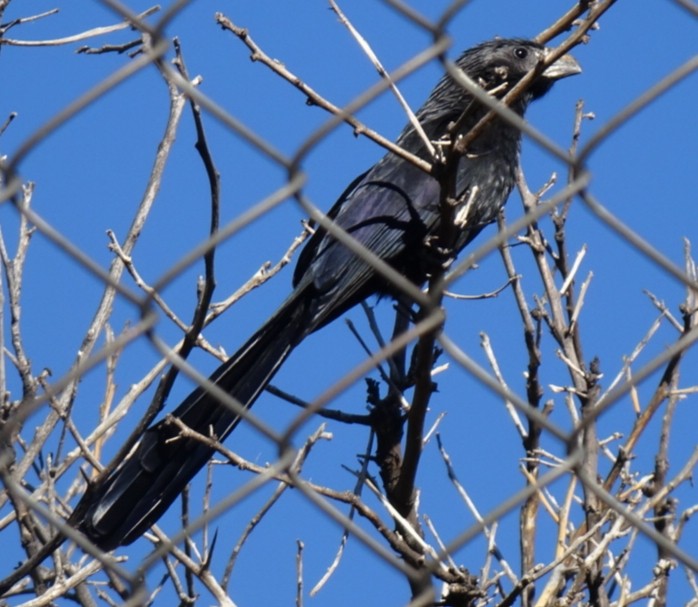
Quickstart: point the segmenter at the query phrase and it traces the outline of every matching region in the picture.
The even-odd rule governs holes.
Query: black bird
[[[287,357],[303,339],[372,294],[391,294],[388,283],[368,264],[323,230],[318,228],[300,255],[293,279],[294,289],[275,314],[234,354],[213,373],[210,380],[242,404],[250,408]],[[429,241],[441,229],[440,182],[436,178],[390,152],[349,186],[327,215],[357,241],[418,286],[427,279],[428,259],[435,259]],[[162,421],[150,427],[124,461],[87,491],[70,521],[105,551],[132,542],[158,519],[212,455],[210,448],[190,439],[170,440],[177,431]],[[457,207],[453,253],[457,253],[496,217],[513,187],[520,146],[520,131],[498,117],[491,121],[460,157],[454,178]],[[549,51],[538,43],[521,39],[495,39],[462,53],[455,64],[477,83],[500,99],[513,85],[542,62]],[[416,116],[432,142],[465,134],[488,111],[448,75],[440,81]],[[196,388],[172,413],[186,425],[206,435],[211,430],[223,440],[241,420],[203,388]],[[522,116],[529,102],[544,95],[556,80],[582,71],[572,56],[563,56],[543,71],[523,95],[510,106]],[[411,125],[406,126],[396,144],[432,163],[428,149]],[[458,123],[457,134],[448,130]]]

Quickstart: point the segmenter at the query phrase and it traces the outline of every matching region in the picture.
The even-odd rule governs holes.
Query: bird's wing
[[[389,155],[363,176],[338,201],[328,215],[336,224],[372,253],[387,262],[401,266],[407,251],[411,255],[423,249],[424,238],[438,221],[439,184],[433,177],[396,156]],[[298,286],[311,284],[317,294],[318,327],[338,316],[372,292],[385,290],[373,267],[342,244],[324,230],[319,229],[307,246],[305,256],[300,259],[294,279]],[[413,276],[413,280],[420,283],[423,277]]]

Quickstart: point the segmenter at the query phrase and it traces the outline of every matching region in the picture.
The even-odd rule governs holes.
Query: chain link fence
[[[6,71],[0,108],[2,305],[0,381],[2,392],[0,527],[5,604],[184,604],[599,605],[698,605],[698,537],[692,519],[698,503],[691,481],[696,464],[696,269],[690,249],[697,218],[691,178],[698,158],[696,121],[698,5],[689,0],[636,3],[600,1],[404,3],[398,0],[342,6],[317,2],[243,5],[179,1],[156,6],[107,0],[53,10],[0,0],[0,63]],[[504,215],[420,294],[405,279],[396,287],[416,298],[411,325],[390,301],[368,301],[303,342],[231,437],[222,443],[213,434],[193,436],[217,453],[155,527],[131,545],[103,553],[70,525],[71,512],[87,488],[153,420],[161,418],[267,318],[290,290],[286,270],[317,223],[346,185],[381,156],[407,118],[390,89],[394,84],[415,108],[461,49],[497,34],[522,33],[578,58],[584,75],[563,82],[529,111],[518,182]],[[172,440],[192,432],[180,423]],[[396,376],[406,380],[396,399]],[[409,497],[401,503],[392,482]]]

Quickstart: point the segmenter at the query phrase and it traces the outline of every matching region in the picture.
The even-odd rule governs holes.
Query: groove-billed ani
[[[294,290],[278,310],[244,345],[213,373],[210,380],[245,406],[251,406],[289,354],[307,336],[373,293],[390,293],[389,285],[372,267],[320,228],[302,250],[293,279]],[[365,173],[355,180],[327,215],[356,240],[418,286],[426,280],[429,259],[435,259],[429,238],[440,232],[442,220],[440,182],[436,178],[390,152]],[[148,429],[126,459],[89,489],[70,521],[98,545],[107,550],[133,541],[157,520],[210,457],[213,451],[199,442],[188,439],[171,440],[178,431],[161,421]],[[458,222],[452,249],[455,254],[493,221],[513,188],[520,143],[520,131],[500,118],[492,120],[460,157],[454,179]],[[468,50],[455,62],[471,79],[500,98],[543,60],[548,50],[535,42],[517,39],[497,39]],[[416,115],[429,139],[434,142],[464,134],[488,111],[448,75],[441,80]],[[203,388],[196,388],[172,413],[186,425],[207,436],[211,431],[222,440],[235,428],[240,419]],[[545,94],[556,80],[581,71],[575,59],[566,55],[547,67],[511,108],[522,116],[529,102]],[[411,125],[406,127],[396,142],[406,150],[431,162],[431,156]],[[458,123],[458,132],[449,131]]]

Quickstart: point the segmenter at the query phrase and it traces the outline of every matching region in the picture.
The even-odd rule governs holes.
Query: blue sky
[[[190,74],[203,76],[201,91],[288,156],[328,119],[320,109],[306,106],[303,96],[260,64],[250,62],[248,49],[213,22],[217,10],[247,29],[264,50],[337,105],[349,102],[379,77],[324,1],[234,2],[195,0],[168,25],[168,35],[179,37]],[[36,146],[18,167],[23,178],[36,183],[32,208],[104,268],[111,262],[106,230],[123,236],[145,187],[167,114],[167,90],[158,71],[149,67],[118,86]],[[698,152],[695,106],[698,78],[694,73],[616,131],[589,157],[593,195],[675,264],[682,265],[683,238],[694,238],[698,222],[694,181]],[[574,50],[584,74],[558,84],[548,97],[530,108],[527,120],[561,146],[569,146],[576,100],[597,117],[583,125],[582,144],[632,101],[696,53],[697,22],[688,12],[669,0],[646,0],[642,3],[618,3],[604,17],[588,43]],[[586,360],[599,355],[606,382],[610,382],[658,314],[642,290],[650,290],[677,315],[685,287],[617,236],[575,200],[566,233],[571,252],[588,247],[579,275],[594,274],[581,320]],[[499,398],[454,364],[440,379],[430,418],[448,412],[439,430],[456,468],[480,510],[485,513],[523,485],[517,469],[522,447]],[[38,233],[32,241],[23,288],[23,335],[35,372],[48,367],[56,379],[69,369],[102,292],[102,284]],[[296,539],[304,540],[306,584],[312,587],[332,560],[341,532],[296,494],[287,493],[253,536],[239,560],[231,584],[231,596],[239,605],[291,604],[295,590],[294,553]],[[76,45],[37,48],[1,47],[0,64],[5,84],[0,100],[0,123],[13,110],[19,115],[0,139],[0,153],[10,156],[41,124],[130,60],[122,55],[76,56]],[[151,284],[205,238],[209,219],[207,181],[194,149],[195,133],[186,109],[156,204],[133,256],[140,273]],[[526,356],[514,300],[508,290],[495,300],[448,302],[447,334],[480,363],[487,364],[479,345],[481,331],[489,335],[511,388],[521,393]],[[222,223],[227,223],[285,182],[285,172],[209,116],[205,124],[222,185]],[[302,212],[289,200],[218,248],[216,301],[224,299],[268,260],[277,261],[299,230]],[[471,2],[451,23],[452,57],[465,48],[494,36],[535,36],[571,6],[570,0],[525,3],[515,0]],[[341,320],[301,345],[273,382],[285,390],[310,401],[363,359],[363,353]],[[382,156],[381,148],[340,126],[304,159],[308,197],[326,210],[352,179]],[[401,576],[352,540],[339,572],[309,605],[404,604],[408,593]],[[429,36],[384,4],[361,0],[342,7],[388,69],[396,67],[430,44]],[[119,20],[98,2],[35,2],[11,2],[4,21],[59,6],[60,14],[12,29],[7,36],[24,40],[55,39]],[[289,269],[239,302],[205,331],[209,341],[231,353],[276,308],[290,288]],[[472,524],[472,518],[452,490],[433,442],[427,449],[418,482],[423,491],[422,511],[432,517],[446,541]],[[330,423],[333,441],[318,445],[305,470],[307,477],[345,490],[355,481],[341,466],[356,468],[356,455],[366,448],[367,430]],[[116,400],[158,360],[157,352],[144,339],[128,346],[120,356]],[[260,492],[217,521],[219,559],[234,544],[247,521],[270,493]],[[83,379],[73,414],[83,433],[88,431],[104,391],[104,368],[98,368]],[[696,408],[690,397],[678,407],[671,462],[679,468],[695,445]],[[388,137],[397,135],[406,117],[387,93],[360,112],[361,119]],[[455,284],[456,291],[472,294],[491,291],[504,281],[503,265],[495,253]],[[563,182],[566,167],[526,140],[521,160],[532,190],[541,186],[555,170]],[[163,294],[183,320],[191,318],[200,263],[178,277]],[[228,444],[243,456],[260,463],[273,460],[276,448],[249,428],[240,428]],[[416,109],[441,74],[435,62],[406,79],[399,88]],[[298,411],[266,394],[254,410],[267,423],[282,430]],[[634,417],[627,398],[602,417],[600,433],[628,432]],[[568,382],[548,338],[544,342],[544,384]],[[499,539],[509,561],[517,563],[516,515],[503,521]],[[363,413],[365,397],[361,382],[330,405],[334,408]],[[526,250],[514,249],[528,296],[541,290]],[[645,363],[676,340],[676,332],[664,324],[639,360]],[[456,553],[457,562],[475,570],[483,561],[484,544],[481,537]],[[650,431],[638,450],[637,471],[650,472],[658,435]],[[138,319],[138,309],[120,300],[110,324],[117,332]],[[16,241],[16,212],[6,204],[0,208],[3,235],[12,251]],[[149,392],[139,402],[105,452],[112,453],[148,403]],[[249,479],[243,473],[218,469],[218,496]],[[413,0],[412,5],[427,16],[437,17],[449,3]],[[180,334],[165,318],[157,325],[158,336],[174,345]],[[685,360],[683,386],[695,384],[696,356],[691,351]],[[95,46],[131,40],[135,34],[125,31],[87,42]],[[216,367],[213,358],[198,352],[189,359],[205,373]],[[142,540],[125,551],[134,565],[150,546]],[[547,392],[556,402],[554,420],[568,427],[562,397]],[[676,604],[686,599],[683,571],[676,574]],[[169,400],[172,405],[191,388],[182,377]],[[522,206],[514,193],[507,208],[508,218],[519,218]],[[376,308],[386,330],[390,327],[390,305],[382,303]],[[358,308],[347,315],[369,336],[363,314]],[[681,492],[682,507],[696,503],[695,489]],[[639,388],[644,403],[656,385],[656,377]],[[177,530],[177,513],[163,517],[163,528]],[[19,394],[19,381],[8,371],[13,399]],[[150,3],[130,1],[131,10],[143,11]],[[27,424],[27,433],[42,419],[43,410]],[[638,584],[651,575],[638,564]],[[558,453],[561,447],[548,437],[544,444]],[[148,579],[153,586],[163,572],[157,568]],[[303,429],[307,435],[320,423],[314,419]],[[6,563],[23,558],[19,549]],[[543,547],[538,560],[549,558]]]

